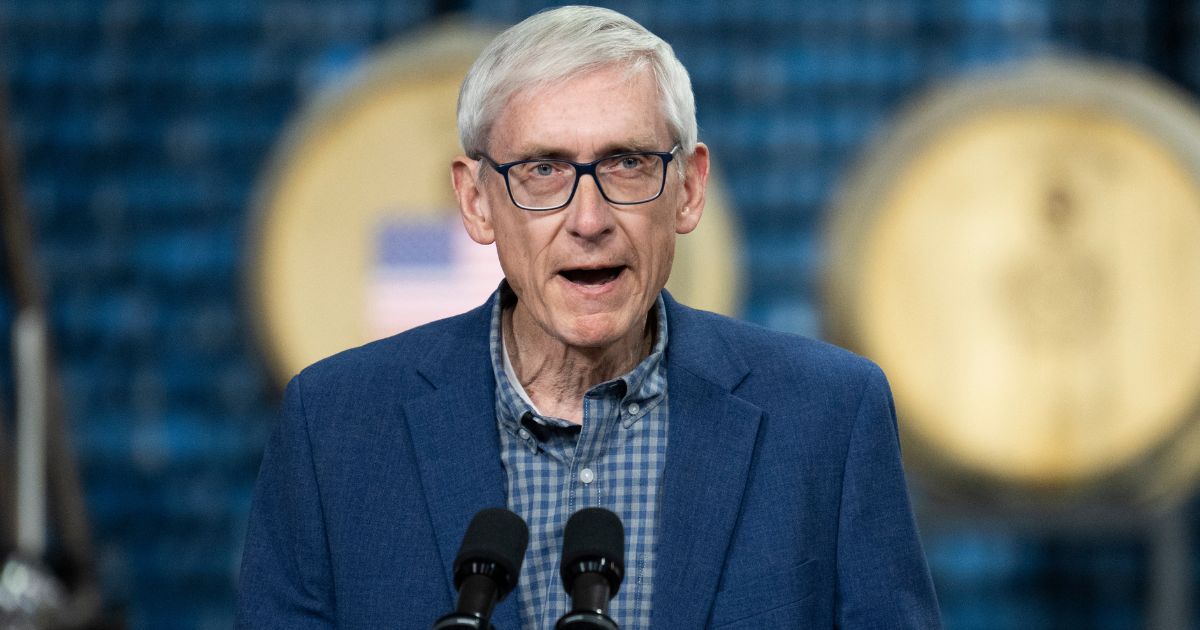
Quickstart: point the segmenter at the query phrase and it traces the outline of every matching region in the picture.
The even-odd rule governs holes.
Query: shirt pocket
[[[799,614],[803,603],[813,595],[815,563],[809,559],[798,564],[741,582],[716,594],[709,625],[713,629],[731,630],[735,628],[794,627],[803,622],[804,616]]]

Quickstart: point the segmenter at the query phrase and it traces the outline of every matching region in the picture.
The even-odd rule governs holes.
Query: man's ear
[[[491,219],[491,211],[486,194],[484,193],[479,162],[464,156],[458,156],[451,162],[451,172],[452,182],[464,226],[469,235],[475,242],[485,245],[492,244],[495,240],[494,226]]]
[[[683,202],[676,212],[676,233],[681,234],[686,234],[694,230],[697,226],[703,213],[705,205],[707,181],[709,174],[710,161],[707,146],[702,143],[697,143],[695,150],[688,160],[684,175],[684,189]]]

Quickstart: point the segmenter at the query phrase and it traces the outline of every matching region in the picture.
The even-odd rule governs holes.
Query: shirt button
[[[585,484],[589,484],[593,482],[595,478],[595,474],[593,470],[589,468],[584,468],[580,471],[579,476],[580,480]]]
[[[526,429],[523,428],[519,429],[518,434],[522,439],[528,439],[530,436],[529,432]]]
[[[636,415],[641,409],[638,403],[635,402],[628,405],[627,408],[627,412],[631,415]]]

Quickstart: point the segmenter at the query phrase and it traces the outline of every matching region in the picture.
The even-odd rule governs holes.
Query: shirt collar
[[[626,410],[622,424],[628,428],[663,400],[666,388],[665,367],[664,358],[668,340],[668,330],[665,301],[660,291],[653,308],[656,322],[656,331],[654,343],[648,356],[630,371],[614,379],[596,385],[588,391],[608,390],[615,387],[622,389],[621,407]],[[499,403],[499,421],[505,426],[516,432],[521,418],[527,413],[533,413],[532,404],[515,378],[510,379],[505,369],[505,354],[502,330],[502,313],[504,308],[514,305],[517,299],[507,282],[502,280],[494,295],[489,339],[491,360],[497,386],[497,399]]]

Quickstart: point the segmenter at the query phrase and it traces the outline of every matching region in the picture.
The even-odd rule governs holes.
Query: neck
[[[582,424],[584,394],[593,386],[629,372],[649,354],[654,342],[653,321],[649,314],[643,318],[640,326],[634,326],[629,333],[614,343],[604,347],[574,347],[552,337],[520,308],[519,304],[502,312],[502,331],[509,359],[519,382],[535,405],[543,414],[564,419],[575,424]]]

